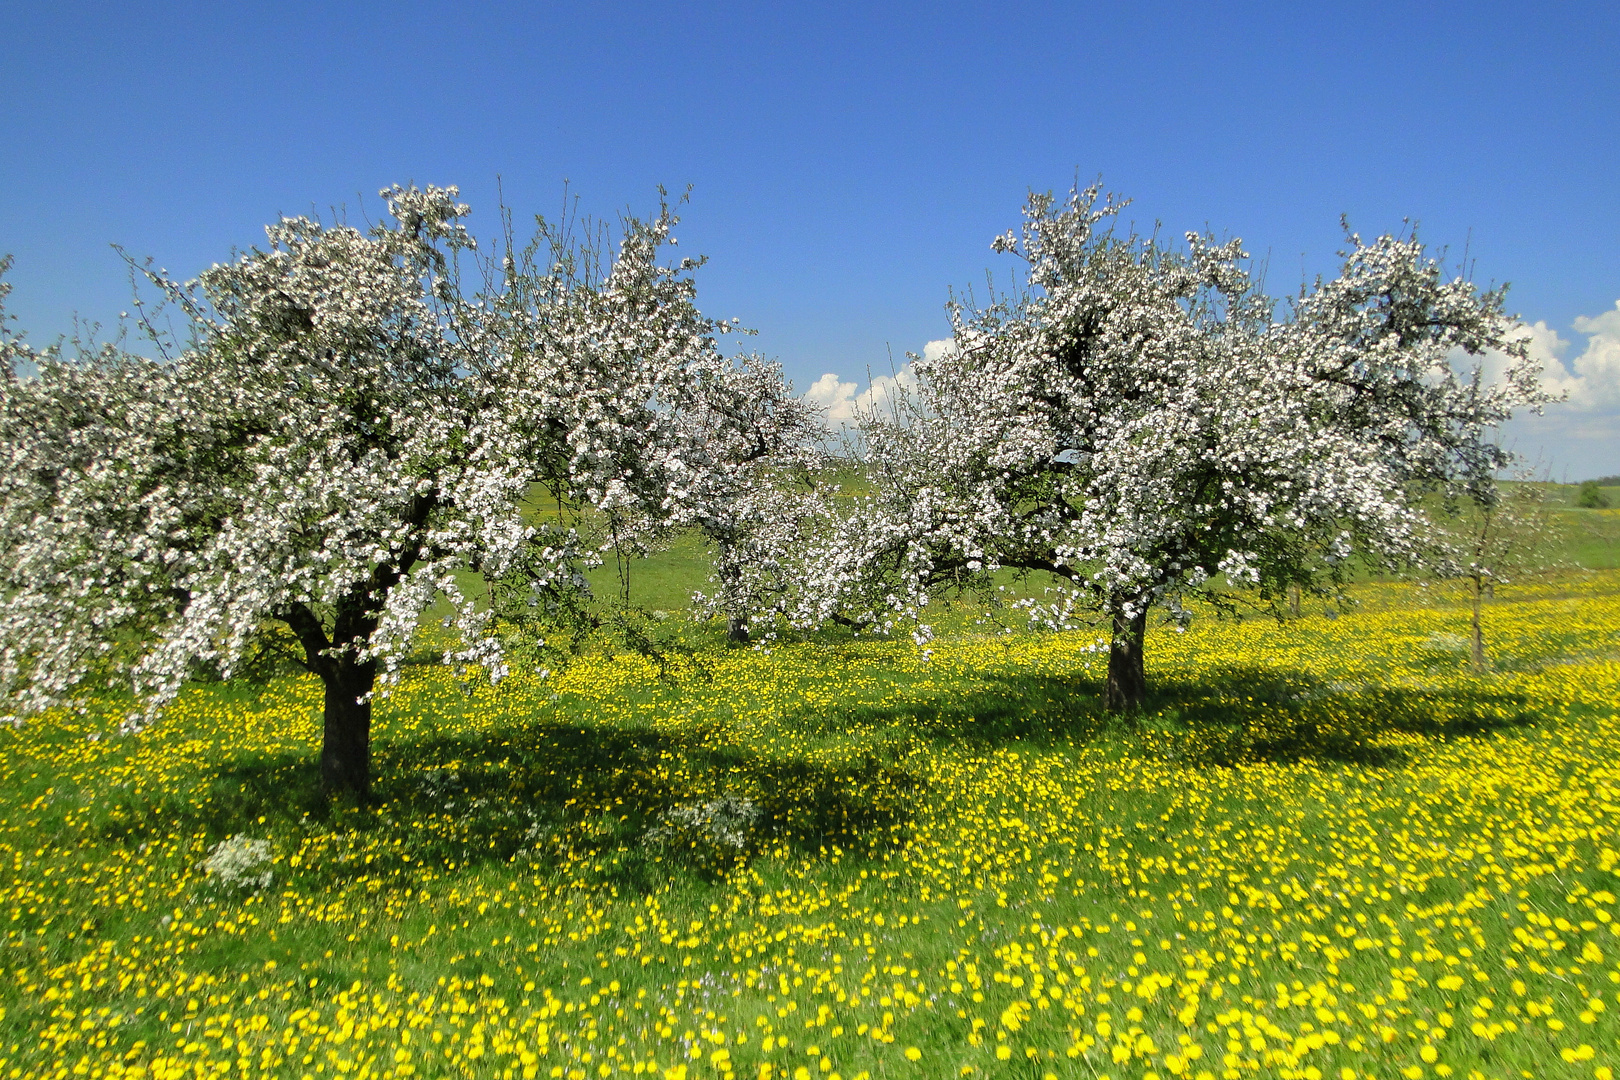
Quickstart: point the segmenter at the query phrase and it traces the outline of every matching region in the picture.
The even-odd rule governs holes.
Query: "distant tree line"
[[[1610,504],[1608,498],[1600,488],[1620,485],[1620,477],[1605,477],[1581,482],[1576,498],[1576,505],[1581,508],[1590,509],[1607,508]]]

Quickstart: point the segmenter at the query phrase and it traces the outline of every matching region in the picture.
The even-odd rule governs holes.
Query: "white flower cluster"
[[[227,890],[238,891],[261,891],[272,885],[273,873],[269,868],[272,860],[270,842],[239,834],[222,841],[215,845],[200,865],[208,877]]]
[[[679,844],[696,842],[734,853],[745,852],[763,815],[754,802],[746,798],[726,795],[714,800],[682,804],[669,811],[663,823],[647,831],[643,842],[650,847],[661,848]]]

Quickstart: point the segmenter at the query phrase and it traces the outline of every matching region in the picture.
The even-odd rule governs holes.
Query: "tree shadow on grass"
[[[901,706],[860,704],[820,713],[807,713],[786,721],[797,729],[816,736],[881,738],[884,730],[897,730],[932,741],[965,743],[990,747],[1017,740],[1039,746],[1062,742],[1082,742],[1100,735],[1113,721],[1100,707],[1102,684],[1086,676],[986,675],[978,687],[964,691],[959,688]]]
[[[1369,767],[1393,767],[1409,757],[1412,736],[1441,740],[1526,728],[1542,716],[1525,695],[1479,687],[1430,689],[1325,683],[1301,673],[1249,668],[1235,668],[1197,681],[1165,679],[1156,688],[1151,706],[1136,719],[1135,732],[1145,751],[1162,758],[1200,766],[1311,760]]]
[[[130,845],[153,835],[203,832],[213,842],[238,833],[302,836],[304,856],[298,868],[277,867],[308,885],[335,885],[357,877],[406,885],[425,872],[461,871],[497,863],[518,863],[539,876],[559,872],[636,889],[652,888],[676,874],[715,878],[765,849],[814,856],[835,851],[870,857],[905,842],[918,781],[896,750],[853,743],[811,754],[777,756],[727,740],[717,728],[696,726],[675,732],[639,727],[539,723],[472,737],[440,737],[404,742],[381,739],[375,744],[373,797],[362,804],[322,796],[314,755],[279,754],[232,758],[197,776],[192,784],[145,801],[126,800],[100,819],[101,838]],[[703,808],[724,798],[746,808],[748,820],[741,839],[704,827]]]
[[[713,724],[680,729],[524,721],[481,735],[391,741],[384,732],[375,746],[375,796],[363,806],[323,798],[314,756],[289,753],[228,758],[184,787],[153,796],[106,799],[98,830],[105,839],[135,844],[152,835],[203,832],[213,841],[238,833],[302,838],[308,859],[290,872],[311,886],[361,878],[407,884],[423,876],[501,863],[644,890],[680,874],[717,876],[763,850],[781,850],[812,858],[836,851],[867,858],[905,843],[922,787],[913,752],[931,743],[994,747],[1014,740],[1035,746],[1113,740],[1135,753],[1196,767],[1310,760],[1372,768],[1398,765],[1415,736],[1445,739],[1519,728],[1540,718],[1528,699],[1482,686],[1432,690],[1325,684],[1297,673],[1237,668],[1197,680],[1161,678],[1145,711],[1123,719],[1100,711],[1101,683],[1083,676],[998,675],[896,707],[853,704],[784,720],[797,739],[759,739]],[[753,815],[740,844],[703,827],[705,808],[729,798]]]
[[[1197,766],[1309,760],[1369,767],[1391,767],[1407,759],[1409,736],[1444,739],[1522,728],[1537,721],[1541,714],[1524,695],[1479,687],[1423,689],[1326,683],[1303,673],[1257,668],[1233,668],[1197,679],[1159,678],[1144,709],[1124,716],[1107,714],[1101,709],[1102,682],[1085,676],[1014,675],[986,677],[974,691],[944,695],[899,708],[862,706],[802,718],[801,725],[820,734],[903,729],[929,740],[993,746],[1016,740],[1037,746],[1118,737],[1149,756]]]
[[[439,739],[384,748],[378,795],[384,806],[443,826],[436,856],[453,863],[465,852],[544,867],[584,863],[587,872],[634,881],[639,873],[658,878],[661,868],[711,875],[727,870],[737,859],[767,848],[814,855],[833,850],[870,855],[904,842],[917,780],[897,754],[880,747],[844,746],[841,752],[778,756],[730,741],[718,728],[697,726],[675,731],[638,727],[548,724],[502,733],[498,740]],[[706,809],[722,799],[746,808],[750,819],[736,844],[701,824]],[[700,823],[675,824],[682,812]]]

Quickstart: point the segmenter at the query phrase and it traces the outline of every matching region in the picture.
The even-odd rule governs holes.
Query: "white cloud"
[[[851,382],[842,382],[835,373],[826,373],[811,384],[804,395],[805,400],[824,409],[828,424],[835,427],[852,419],[854,412],[854,397],[858,389],[858,384]]]
[[[1586,350],[1574,361],[1573,370],[1577,379],[1582,383],[1581,392],[1597,406],[1620,405],[1620,300],[1616,300],[1615,308],[1595,317],[1578,317],[1573,325],[1577,332],[1589,335]]]
[[[1541,384],[1554,393],[1566,395],[1566,407],[1585,412],[1620,407],[1620,300],[1614,309],[1595,317],[1578,317],[1574,323],[1574,330],[1587,336],[1586,348],[1570,362],[1563,359],[1572,343],[1542,321],[1524,325],[1521,330],[1529,344],[1529,354],[1543,366]],[[1487,377],[1498,376],[1507,361],[1499,354],[1489,354],[1483,359]]]
[[[873,379],[869,388],[856,398],[857,407],[862,411],[886,412],[891,409],[896,400],[913,391],[917,385],[917,379],[909,363],[901,368],[892,376],[879,376]]]
[[[1570,359],[1575,343],[1541,321],[1521,326],[1531,357],[1542,365],[1542,385],[1552,393],[1565,395],[1565,400],[1547,405],[1542,416],[1523,412],[1504,426],[1501,437],[1525,460],[1549,471],[1555,479],[1577,479],[1620,472],[1620,300],[1613,309],[1594,317],[1578,317],[1573,324],[1574,332],[1587,338],[1581,351]],[[1487,379],[1498,379],[1508,363],[1501,354],[1490,353],[1480,358]]]
[[[873,377],[864,391],[857,382],[844,381],[835,373],[825,373],[809,386],[804,396],[805,400],[824,409],[828,425],[834,429],[851,426],[859,415],[873,412],[882,413],[891,409],[896,400],[915,389],[918,381],[909,361],[892,374]],[[927,342],[921,356],[926,360],[936,360],[955,346],[951,338]]]
[[[909,363],[894,374],[874,377],[866,390],[860,390],[858,383],[842,381],[835,373],[826,373],[809,386],[804,396],[806,400],[823,408],[828,426],[834,428],[852,426],[858,416],[873,412],[881,413],[889,409],[896,398],[914,389],[917,381]]]

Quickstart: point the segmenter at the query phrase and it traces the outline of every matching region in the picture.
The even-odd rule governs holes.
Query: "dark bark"
[[[371,705],[368,696],[372,691],[376,670],[376,661],[357,661],[353,653],[366,644],[375,628],[375,621],[357,601],[338,605],[330,638],[318,617],[305,605],[296,605],[281,615],[301,641],[305,652],[305,666],[322,679],[324,689],[323,736],[320,765],[322,788],[329,794],[348,794],[364,799],[369,795]]]
[[[719,542],[721,553],[718,575],[722,589],[722,595],[734,609],[738,606],[737,597],[741,590],[741,573],[735,552],[734,538],[722,538]],[[733,610],[728,616],[727,641],[734,644],[745,644],[751,639],[747,611],[745,610]]]
[[[1145,605],[1133,616],[1128,617],[1117,608],[1113,614],[1109,661],[1104,697],[1104,707],[1108,712],[1125,713],[1138,711],[1145,705],[1147,694],[1144,660],[1144,652],[1147,611]]]
[[[323,742],[320,761],[322,786],[329,794],[346,793],[363,798],[369,794],[371,704],[369,699],[375,675],[375,662],[358,663],[349,661],[329,664],[329,673],[323,673],[324,693]]]

